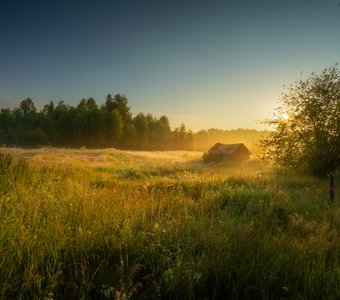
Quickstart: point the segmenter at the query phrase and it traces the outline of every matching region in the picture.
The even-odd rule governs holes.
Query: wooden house
[[[249,159],[250,155],[252,154],[250,150],[242,143],[236,144],[228,144],[216,143],[208,152],[203,155],[203,160],[206,161],[223,161],[221,160],[236,161],[245,160]]]

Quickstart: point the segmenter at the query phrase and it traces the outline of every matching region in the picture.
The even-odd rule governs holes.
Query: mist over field
[[[231,1],[181,0],[161,1],[73,0],[37,1],[1,1],[0,14],[0,300],[132,300],[136,299],[243,300],[259,299],[268,300],[340,300],[340,67],[340,13],[338,0],[320,1]]]
[[[311,299],[318,298],[337,299],[339,284],[339,247],[340,211],[338,199],[330,208],[327,199],[327,182],[306,175],[300,176],[290,172],[275,170],[266,163],[253,159],[241,162],[202,163],[202,152],[188,151],[124,151],[112,149],[67,149],[50,147],[38,149],[2,148],[0,160],[1,176],[1,243],[2,271],[0,277],[2,299],[26,298],[35,299],[50,298],[65,299],[188,298],[259,298],[278,299],[282,297]],[[340,192],[337,178],[336,193]]]

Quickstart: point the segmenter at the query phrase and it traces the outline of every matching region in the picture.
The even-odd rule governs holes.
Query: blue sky
[[[31,97],[38,108],[52,100],[56,101],[63,99],[66,103],[75,105],[83,98],[94,97],[98,103],[103,103],[107,94],[124,93],[134,112],[150,112],[156,115],[167,114],[173,127],[183,122],[194,131],[204,128],[263,128],[257,121],[271,115],[284,86],[306,77],[313,71],[320,71],[340,61],[340,9],[338,0],[260,1],[147,0],[97,1],[10,1],[2,0],[0,6],[0,107],[14,107],[24,98]]]

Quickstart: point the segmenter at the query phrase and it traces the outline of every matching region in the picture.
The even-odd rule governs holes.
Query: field
[[[2,149],[0,160],[0,224],[1,228],[0,253],[0,299],[267,299],[340,299],[340,189],[339,174],[336,174],[336,198],[333,204],[328,203],[328,179],[319,179],[272,168],[261,161],[251,160],[241,163],[202,164],[200,152],[175,151],[161,152],[138,152],[109,149],[100,150],[44,149]]]

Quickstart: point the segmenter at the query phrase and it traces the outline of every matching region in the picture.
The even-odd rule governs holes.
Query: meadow
[[[0,159],[0,299],[248,299],[340,299],[340,188],[339,173],[336,177],[335,203],[328,203],[328,180],[274,168],[259,160],[252,160],[236,163],[201,163],[201,152],[179,151],[148,152],[121,151],[113,149],[96,150],[43,148],[35,149],[2,148]]]

